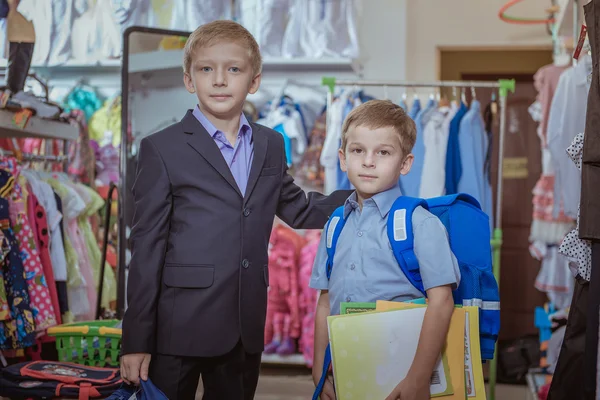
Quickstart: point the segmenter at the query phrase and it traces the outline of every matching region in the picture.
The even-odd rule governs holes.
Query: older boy
[[[402,108],[389,101],[372,100],[356,108],[347,116],[342,129],[342,146],[339,151],[341,166],[356,189],[346,201],[344,207],[346,222],[338,240],[330,280],[326,275],[326,235],[323,235],[315,261],[310,286],[320,291],[315,322],[315,354],[313,376],[316,384],[321,376],[324,354],[328,341],[326,316],[340,314],[340,302],[373,302],[377,300],[403,301],[422,297],[421,293],[411,284],[400,268],[391,250],[386,231],[388,213],[393,203],[401,194],[398,184],[399,177],[409,172],[414,158],[411,151],[416,139],[415,124]],[[387,399],[417,400],[429,399],[429,381],[446,337],[453,309],[452,289],[458,285],[460,276],[458,264],[450,248],[445,228],[439,219],[419,206],[413,212],[414,251],[419,261],[420,271],[428,299],[428,306],[415,359],[405,380],[400,383]],[[327,379],[321,398],[331,400],[335,398],[333,383]]]
[[[287,173],[283,137],[273,130],[248,122],[242,113],[246,96],[258,90],[261,78],[261,58],[257,43],[246,29],[233,21],[216,21],[199,27],[189,38],[184,49],[184,82],[187,90],[197,95],[198,105],[179,122],[142,140],[137,175],[134,187],[135,213],[131,237],[133,250],[128,283],[128,308],[124,317],[121,368],[124,379],[135,384],[148,377],[172,400],[194,398],[201,374],[204,383],[205,399],[252,399],[257,385],[262,351],[269,281],[267,248],[275,214],[294,228],[320,228],[334,209],[342,203],[349,193],[340,192],[328,197],[313,193],[306,196]]]

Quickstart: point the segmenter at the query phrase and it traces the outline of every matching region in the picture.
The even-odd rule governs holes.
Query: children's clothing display
[[[263,57],[308,58],[312,59],[329,58],[341,58],[356,59],[361,55],[358,37],[357,2],[353,0],[305,1],[299,0],[242,0],[233,2],[218,0],[195,1],[191,0],[117,0],[95,1],[65,0],[48,1],[42,0],[20,0],[17,10],[28,20],[32,22],[36,33],[36,39],[33,57],[33,65],[60,65],[71,60],[85,65],[117,58],[122,54],[122,35],[127,28],[133,26],[160,28],[186,32],[191,32],[199,26],[215,20],[226,19],[236,20],[252,33],[260,47]]]
[[[314,319],[318,292],[308,286],[320,237],[320,231],[307,231],[305,235],[298,233],[278,222],[272,231],[269,250],[269,284],[267,318],[265,328],[265,354],[271,354],[275,353],[284,356],[299,353],[303,354],[306,364],[311,366],[314,340]]]
[[[481,205],[483,210],[490,218],[490,229],[493,224],[492,216],[493,206],[489,161],[491,127],[486,127],[482,114],[480,101],[474,99],[469,106],[463,103],[439,107],[436,101],[431,99],[422,107],[420,98],[416,97],[409,108],[408,115],[414,119],[417,130],[417,137],[413,151],[415,158],[410,172],[400,177],[399,184],[405,196],[428,198],[461,192],[473,196]],[[327,132],[320,159],[325,178],[325,193],[338,189],[352,189],[346,174],[340,170],[338,152],[341,142],[341,131],[344,118],[354,108],[372,98],[363,94],[360,88],[349,90],[342,90],[332,103],[327,128]]]
[[[93,189],[71,180],[64,174],[23,169],[16,159],[11,157],[0,157],[0,211],[4,211],[2,218],[2,270],[0,274],[0,351],[24,349],[33,345],[37,335],[43,335],[46,329],[64,322],[95,319],[95,311],[100,265],[100,250],[91,228],[89,217],[98,212],[104,201]],[[116,280],[112,268],[105,268],[102,306],[108,309],[110,302],[116,300]]]

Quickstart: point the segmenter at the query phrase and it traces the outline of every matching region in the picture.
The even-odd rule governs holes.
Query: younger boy
[[[198,106],[187,112],[181,121],[142,140],[137,174],[133,190],[135,209],[131,239],[133,249],[128,282],[128,308],[124,316],[121,367],[123,379],[134,384],[149,377],[171,400],[195,400],[200,375],[204,385],[204,399],[252,400],[257,384],[263,347],[269,277],[267,248],[275,214],[294,228],[320,228],[334,209],[343,203],[349,192],[340,192],[327,197],[312,192],[307,196],[293,181],[287,170],[283,138],[280,133],[247,121],[242,112],[246,96],[258,90],[261,78],[261,58],[257,42],[246,29],[232,21],[216,21],[200,27],[188,37],[184,51],[184,81],[186,89],[197,96]]]
[[[339,314],[341,302],[407,301],[423,296],[410,282],[400,268],[392,252],[386,232],[387,216],[393,203],[401,194],[398,184],[399,176],[409,173],[414,157],[411,152],[416,139],[416,129],[413,120],[398,106],[389,101],[371,100],[356,108],[347,116],[342,129],[342,142],[339,154],[342,170],[347,172],[350,181],[356,189],[345,202],[344,209],[345,225],[338,239],[331,276],[328,281],[325,269],[327,257],[326,246],[327,235],[323,234],[315,261],[310,286],[320,291],[315,322],[315,343],[313,377],[316,385],[321,377],[325,349],[328,343],[327,316]],[[398,384],[387,399],[418,400],[429,399],[430,378],[444,344],[454,306],[452,290],[459,285],[460,275],[458,264],[450,248],[446,230],[440,220],[421,206],[413,212],[414,252],[419,262],[421,275],[428,299],[428,305],[415,358],[406,378]],[[333,383],[328,378],[321,399],[335,400]]]

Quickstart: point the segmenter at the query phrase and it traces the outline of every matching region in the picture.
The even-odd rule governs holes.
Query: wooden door
[[[547,300],[546,295],[538,291],[534,286],[536,277],[542,264],[529,254],[529,236],[532,219],[532,191],[541,173],[541,153],[540,142],[536,132],[537,126],[528,113],[528,107],[535,101],[537,93],[533,85],[533,74],[541,67],[551,62],[551,52],[542,50],[530,51],[493,51],[474,51],[451,49],[440,53],[440,79],[451,80],[497,80],[503,78],[515,78],[517,82],[515,93],[509,95],[507,104],[502,203],[502,219],[503,241],[501,257],[500,289],[501,305],[501,325],[500,340],[511,339],[538,333],[534,325],[534,311],[536,306],[543,305]],[[494,192],[494,210],[496,205],[499,134],[499,113],[493,123],[492,184]],[[491,99],[493,89],[477,89],[476,94],[484,109]],[[467,98],[471,97],[468,89]]]

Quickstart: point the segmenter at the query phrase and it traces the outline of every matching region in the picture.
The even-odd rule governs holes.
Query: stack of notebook
[[[426,309],[424,301],[416,302],[422,304],[390,302],[381,301],[376,303],[343,303],[341,307],[341,315],[328,317],[329,334],[333,363],[333,369],[337,398],[341,400],[360,399],[385,399],[400,381],[406,377],[415,355]],[[430,388],[431,398],[442,398],[450,400],[486,400],[479,340],[479,311],[477,307],[457,307],[454,311],[449,330],[446,344],[431,378]]]

